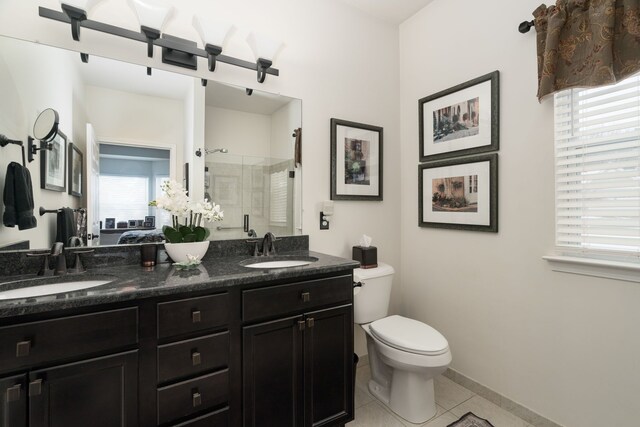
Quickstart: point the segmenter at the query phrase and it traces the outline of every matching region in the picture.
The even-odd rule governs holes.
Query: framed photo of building
[[[419,136],[420,162],[432,161],[441,159],[495,151],[499,150],[499,70],[420,99],[419,104]]]
[[[51,142],[47,143],[50,148],[40,151],[41,161],[41,188],[43,189],[61,192],[66,192],[66,181],[67,171],[66,167],[67,151],[67,136],[59,129],[56,135]]]
[[[83,167],[83,154],[75,144],[69,142],[69,153],[68,160],[69,166],[68,181],[69,183],[68,194],[78,197],[82,197]]]
[[[331,123],[331,200],[366,200],[379,201],[383,200],[383,128],[381,127],[332,118]]]
[[[498,154],[494,153],[458,159],[453,159],[427,163],[418,165],[419,186],[419,227],[428,227],[493,232],[498,232]]]

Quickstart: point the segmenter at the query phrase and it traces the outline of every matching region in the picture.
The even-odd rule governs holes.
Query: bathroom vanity
[[[0,409],[0,426],[77,426],[79,419],[92,426],[340,426],[353,419],[353,312],[352,271],[356,262],[302,250],[291,255],[317,257],[317,262],[293,268],[259,269],[243,267],[248,255],[205,260],[197,270],[178,272],[167,263],[145,270],[136,265],[92,269],[81,275],[83,280],[112,280],[109,284],[81,291],[17,300],[0,300],[0,388],[3,399]],[[70,280],[69,276],[45,279],[50,282]],[[17,285],[4,281],[0,289]]]

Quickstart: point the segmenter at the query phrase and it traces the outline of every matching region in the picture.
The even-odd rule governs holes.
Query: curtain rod
[[[535,26],[534,20],[530,20],[532,21],[523,21],[523,22],[519,24],[518,29],[519,32],[523,34],[524,34],[530,31],[531,28]]]

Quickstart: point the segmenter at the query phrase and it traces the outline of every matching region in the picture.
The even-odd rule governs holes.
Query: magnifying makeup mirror
[[[53,140],[58,133],[59,115],[57,111],[49,107],[40,113],[34,123],[33,134],[35,138],[41,142],[40,147],[33,143],[34,138],[30,137],[28,139],[28,158],[29,162],[32,162],[37,151],[46,149],[50,149],[51,145],[48,143]]]

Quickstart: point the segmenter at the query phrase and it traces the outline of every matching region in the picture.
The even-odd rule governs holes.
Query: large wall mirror
[[[41,188],[41,157],[52,153],[38,152],[35,161],[26,164],[31,174],[37,227],[25,230],[0,224],[0,250],[48,248],[62,237],[59,210],[66,207],[74,210],[74,221],[82,222],[86,215],[86,226],[75,224],[74,228],[87,245],[134,244],[157,239],[163,224],[170,224],[170,215],[148,205],[160,192],[163,181],[174,180],[188,187],[191,198],[207,198],[220,205],[225,214],[224,221],[205,224],[211,231],[211,240],[242,238],[271,231],[278,236],[301,234],[301,168],[294,163],[295,130],[301,127],[301,100],[257,91],[248,96],[246,89],[209,81],[205,88],[197,78],[155,69],[150,77],[143,66],[92,56],[88,63],[82,63],[78,53],[40,44],[0,36],[0,134],[24,142],[25,148],[38,114],[49,107],[59,112],[59,130],[66,139],[65,151],[56,150],[55,156],[65,156],[65,192]],[[11,162],[23,163],[19,145],[0,147],[0,187],[4,188],[6,171]],[[0,211],[5,212],[5,201],[0,199]],[[40,216],[40,207],[49,212]]]

